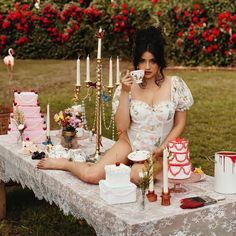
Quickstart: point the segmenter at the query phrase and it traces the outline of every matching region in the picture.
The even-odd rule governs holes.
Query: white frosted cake
[[[16,121],[15,120],[14,113],[17,109],[18,110],[24,115],[24,129],[23,134],[24,140],[28,139],[34,143],[39,144],[40,144],[46,140],[46,126],[43,115],[41,114],[40,107],[38,101],[38,94],[35,92],[16,92],[18,91],[14,92],[13,113],[10,117],[10,122],[8,130],[8,134],[10,138],[11,142],[16,143],[19,137],[19,132]]]
[[[121,164],[118,166],[114,165],[106,165],[105,168],[105,172],[107,184],[114,187],[121,187],[126,186],[130,184],[130,174],[131,170],[130,167],[127,166],[123,164]]]
[[[106,165],[105,168],[105,175],[106,179],[99,182],[100,193],[100,197],[108,203],[111,204],[125,203],[132,202],[136,201],[136,185],[130,182],[130,176],[131,168],[123,164],[114,164],[112,165]]]
[[[227,194],[235,194],[236,192],[236,152],[232,152],[228,151],[229,152],[223,151],[225,152],[219,152],[215,153],[215,163],[214,176],[215,174],[214,183],[214,187],[216,192]]]
[[[168,149],[171,154],[169,160],[168,174],[168,178],[175,179],[186,179],[190,177],[192,172],[192,166],[190,160],[189,152],[188,147],[188,141],[185,140],[181,138],[178,138],[168,143]]]

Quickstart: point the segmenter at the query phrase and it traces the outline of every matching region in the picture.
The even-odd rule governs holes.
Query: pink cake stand
[[[170,192],[175,193],[183,193],[187,191],[187,188],[182,184],[193,183],[198,182],[204,180],[205,178],[205,173],[199,174],[192,172],[189,178],[185,179],[172,179],[168,178],[170,184],[171,183],[174,185],[171,189],[170,187]],[[163,179],[163,175],[161,171],[159,174],[158,172],[157,178],[158,180],[162,180]]]

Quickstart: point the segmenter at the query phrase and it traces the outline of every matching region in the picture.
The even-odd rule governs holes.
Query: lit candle
[[[76,82],[76,86],[80,86],[81,85],[80,82],[80,60],[78,56],[77,63],[77,75],[76,79],[77,77]]]
[[[88,54],[86,61],[86,82],[90,82],[91,81],[90,78],[90,59]]]
[[[109,63],[109,85],[107,86],[112,87],[113,85],[113,79],[112,64],[112,58],[110,58]]]
[[[47,137],[50,137],[50,111],[49,102],[47,105],[47,132],[46,133]]]
[[[154,191],[154,185],[153,170],[153,163],[152,156],[150,156],[150,166],[151,164],[150,170],[150,174],[149,187],[149,191],[152,192]]]
[[[120,83],[120,75],[119,62],[119,58],[117,55],[116,66],[116,85],[119,85]]]
[[[163,191],[164,193],[168,193],[168,159],[169,153],[167,148],[166,147],[163,151]]]
[[[101,59],[101,39],[102,41],[101,37],[98,37],[98,48],[97,55],[97,59]],[[99,29],[99,34],[102,33],[102,28]]]

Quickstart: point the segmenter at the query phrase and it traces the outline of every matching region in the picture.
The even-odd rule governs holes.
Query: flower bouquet
[[[63,111],[61,111],[57,114],[55,114],[54,118],[55,122],[59,124],[61,126],[62,130],[62,138],[61,143],[63,147],[68,148],[76,148],[77,146],[77,144],[75,139],[76,133],[76,129],[79,128],[83,128],[82,113],[78,111],[74,111],[72,108],[68,108]]]
[[[26,128],[26,126],[24,122],[25,122],[24,113],[17,108],[14,111],[13,115],[13,119],[19,132],[19,136],[17,140],[18,143],[23,141],[23,135],[24,131]]]

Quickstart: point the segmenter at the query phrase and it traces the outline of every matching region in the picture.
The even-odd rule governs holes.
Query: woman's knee
[[[104,179],[105,175],[105,173],[102,173],[102,170],[98,170],[97,168],[97,170],[92,166],[90,166],[84,174],[83,178],[83,182],[84,181],[91,184],[98,184],[101,179]]]

